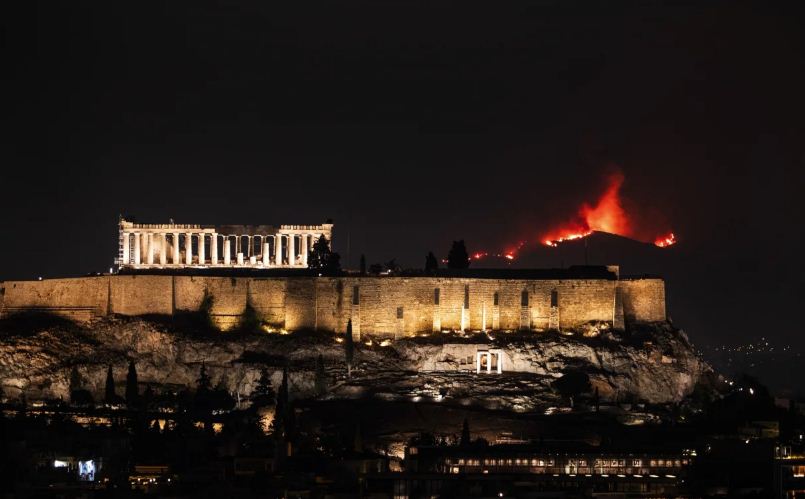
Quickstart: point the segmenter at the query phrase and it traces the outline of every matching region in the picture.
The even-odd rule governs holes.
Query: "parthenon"
[[[232,267],[259,268],[303,268],[308,266],[308,256],[314,243],[323,235],[329,243],[332,239],[332,222],[316,225],[281,225],[277,227],[265,225],[250,226],[240,225],[205,226],[194,224],[140,224],[121,219],[119,227],[119,253],[116,262],[120,268]]]

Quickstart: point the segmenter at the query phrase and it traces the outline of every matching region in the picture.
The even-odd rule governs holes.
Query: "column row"
[[[132,232],[123,234],[122,249],[122,264],[145,265],[209,265],[230,265],[234,262],[238,265],[261,266],[265,267],[274,266],[307,267],[310,248],[317,238],[317,234],[291,235],[287,234],[267,235],[226,235],[214,233],[167,233]],[[223,242],[223,262],[219,254],[219,242]],[[210,254],[208,259],[207,248]]]

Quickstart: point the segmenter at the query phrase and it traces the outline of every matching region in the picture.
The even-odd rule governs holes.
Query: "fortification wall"
[[[130,315],[166,314],[199,310],[206,294],[213,298],[212,316],[223,330],[236,325],[249,303],[268,324],[290,330],[305,328],[344,331],[350,318],[356,334],[384,334],[398,336],[449,329],[542,330],[553,328],[571,329],[591,321],[615,322],[621,302],[626,321],[660,321],[665,319],[664,283],[661,279],[617,280],[598,279],[540,280],[427,277],[236,277],[142,275],[116,275],[112,276],[5,282],[3,314],[9,314],[29,309],[45,310],[81,319],[113,314]]]
[[[666,308],[665,285],[664,280],[657,278],[643,278],[639,279],[627,279],[619,281],[625,321],[652,322],[663,321],[667,319]]]

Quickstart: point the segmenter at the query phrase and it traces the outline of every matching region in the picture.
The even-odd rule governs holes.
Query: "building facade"
[[[307,268],[311,246],[322,236],[331,242],[333,225],[328,223],[317,225],[281,225],[277,227],[265,225],[250,226],[240,225],[205,226],[193,224],[140,224],[121,219],[119,226],[119,251],[115,262],[119,268],[141,269],[227,267],[250,268]]]

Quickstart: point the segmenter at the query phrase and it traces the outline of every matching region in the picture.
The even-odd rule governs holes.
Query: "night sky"
[[[681,242],[668,254],[672,298],[669,312],[697,343],[741,342],[763,336],[805,348],[802,201],[805,185],[805,42],[802,12],[783,2],[355,2],[284,2],[52,3],[27,2],[3,13],[2,210],[0,217],[0,279],[70,276],[108,270],[116,253],[118,214],[143,222],[264,224],[336,222],[335,247],[354,268],[363,252],[370,264],[395,258],[405,266],[420,267],[429,249],[443,258],[453,239],[466,239],[469,250],[497,250],[520,240],[531,240],[602,192],[605,174],[617,168],[626,176],[622,195],[640,217],[673,229]],[[620,260],[625,273],[647,272]]]

